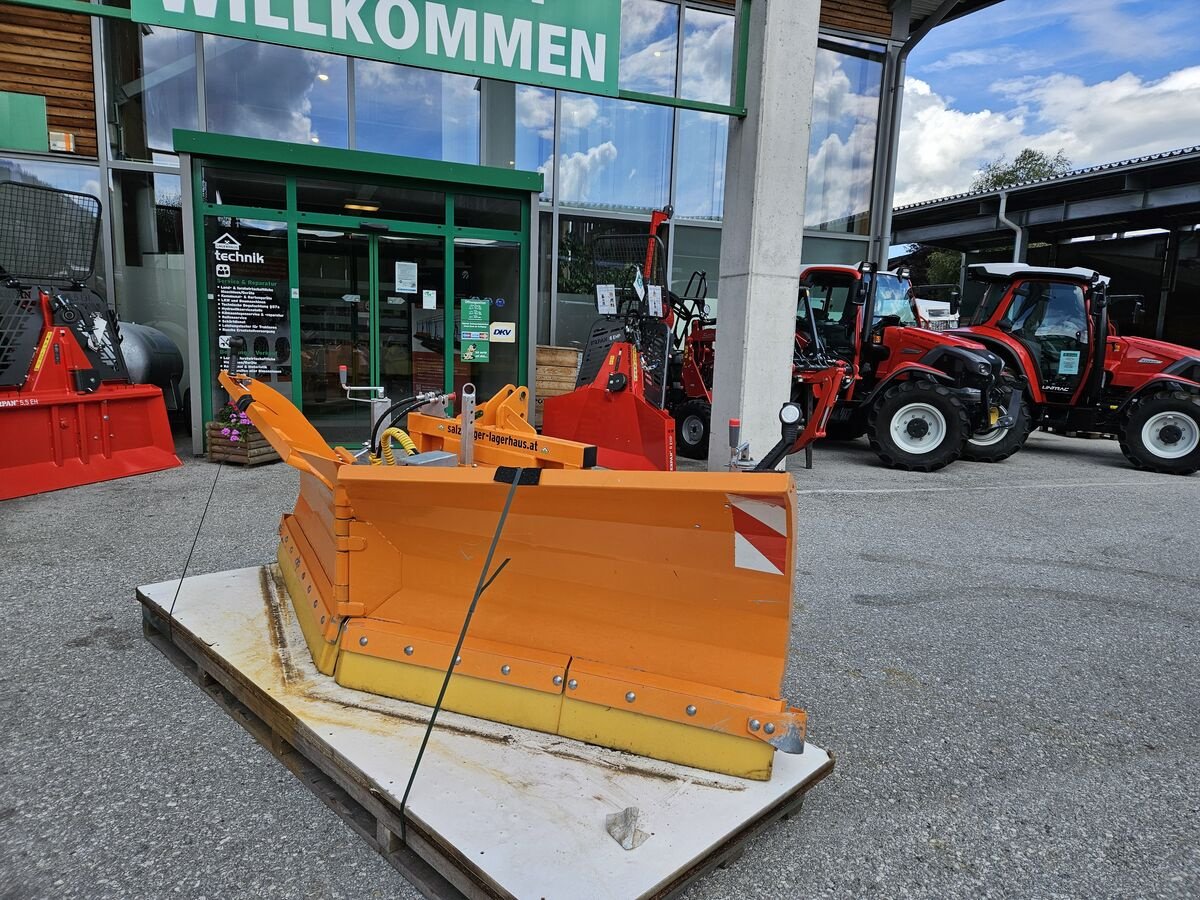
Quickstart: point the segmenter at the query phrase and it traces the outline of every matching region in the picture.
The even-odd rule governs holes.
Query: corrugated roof
[[[1178,158],[1200,158],[1200,145],[1104,164],[1079,169],[1059,176],[1011,185],[1002,190],[1008,191],[1064,182],[1105,172],[1129,168],[1136,168]],[[999,195],[999,188],[981,191],[967,192],[950,196],[897,207],[895,211],[904,211],[950,203],[972,198]]]

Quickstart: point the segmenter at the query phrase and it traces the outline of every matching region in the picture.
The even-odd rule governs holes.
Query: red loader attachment
[[[160,388],[131,384],[121,348],[117,319],[103,299],[82,285],[92,270],[101,204],[93,197],[34,186],[0,182],[0,500],[179,466]]]

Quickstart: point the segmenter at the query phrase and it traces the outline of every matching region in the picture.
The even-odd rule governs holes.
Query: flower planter
[[[234,441],[222,434],[224,424],[219,422],[210,422],[207,426],[207,458],[211,461],[251,466],[280,461],[280,457],[263,436],[252,426],[245,426],[240,429],[240,440]]]
[[[250,466],[279,461],[280,457],[269,443],[242,412],[228,404],[219,411],[217,420],[206,424],[207,457],[210,461]]]

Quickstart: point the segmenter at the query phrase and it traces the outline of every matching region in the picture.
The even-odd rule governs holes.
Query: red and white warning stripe
[[[787,510],[783,505],[773,500],[733,495],[727,495],[733,509],[735,567],[773,574],[786,575],[788,545]]]

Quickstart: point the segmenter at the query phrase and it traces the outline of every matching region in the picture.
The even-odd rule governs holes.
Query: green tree
[[[958,251],[933,247],[928,245],[909,245],[908,254],[903,261],[910,267],[914,285],[938,284],[958,284],[960,277],[960,271],[962,256]]]
[[[974,192],[999,190],[1019,184],[1061,176],[1071,171],[1071,162],[1061,149],[1053,156],[1031,148],[1025,148],[1010,163],[1004,155],[984,165],[972,182],[970,189]]]

